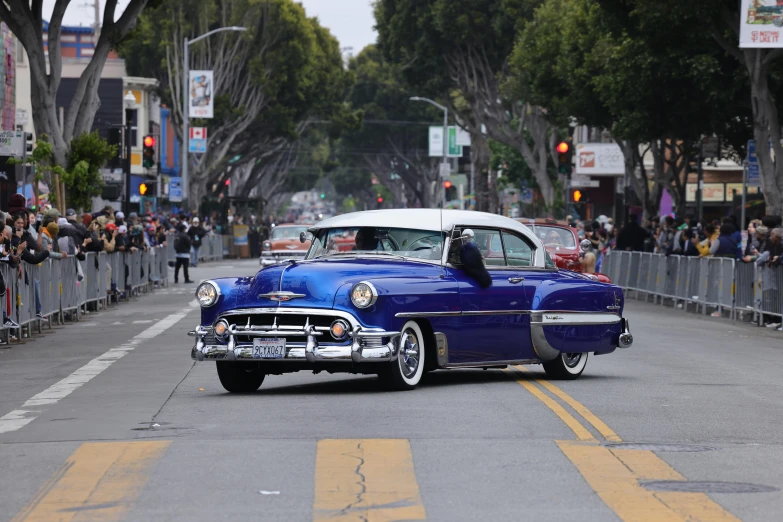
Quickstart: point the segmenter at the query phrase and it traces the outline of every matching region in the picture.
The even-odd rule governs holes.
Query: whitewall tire
[[[571,380],[576,379],[581,375],[585,368],[588,357],[588,353],[567,353],[563,352],[557,358],[552,361],[543,363],[544,370],[549,378],[563,380]]]
[[[413,390],[419,383],[424,373],[426,348],[422,331],[416,321],[409,321],[403,326],[398,342],[398,355],[397,360],[392,362],[378,375],[392,390]]]

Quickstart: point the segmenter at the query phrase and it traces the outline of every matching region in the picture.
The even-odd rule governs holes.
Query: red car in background
[[[583,272],[583,266],[580,261],[582,250],[580,246],[580,241],[576,229],[564,224],[548,220],[537,220],[520,218],[516,220],[529,227],[542,242],[558,268],[579,272]],[[602,282],[611,283],[611,278],[596,272],[595,276]]]

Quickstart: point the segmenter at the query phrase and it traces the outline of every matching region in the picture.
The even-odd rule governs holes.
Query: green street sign
[[[457,145],[457,127],[453,126],[448,127],[448,157],[462,157],[463,153],[462,147]]]

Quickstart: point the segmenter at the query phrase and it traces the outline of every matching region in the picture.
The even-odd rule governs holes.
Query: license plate
[[[252,357],[259,359],[275,359],[284,358],[285,356],[286,338],[254,338],[253,345]]]

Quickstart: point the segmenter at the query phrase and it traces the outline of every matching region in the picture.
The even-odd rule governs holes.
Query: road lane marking
[[[139,345],[159,335],[182,319],[191,311],[190,307],[170,315],[138,334],[120,346],[111,349],[90,361],[63,379],[26,401],[20,409],[13,410],[0,418],[0,434],[18,430],[31,422],[43,413],[41,406],[49,406],[55,404],[100,374]]]
[[[651,450],[634,450],[602,446],[595,440],[583,439],[588,428],[533,383],[537,383],[568,405],[590,424],[609,442],[621,442],[621,438],[600,419],[581,403],[549,381],[537,378],[528,368],[514,366],[519,372],[515,377],[512,370],[505,370],[511,375],[533,395],[546,405],[564,421],[581,440],[575,441],[556,441],[563,454],[573,463],[590,486],[611,509],[623,520],[629,522],[668,522],[673,521],[738,522],[739,520],[710,498],[706,493],[656,492],[646,490],[638,481],[653,480],[687,480]],[[582,427],[577,429],[574,423]],[[530,377],[522,377],[523,373]]]
[[[170,441],[145,441],[136,442],[84,443],[68,458],[62,468],[53,475],[22,511],[15,516],[12,522],[51,522],[115,521],[123,519],[145,487],[154,466],[170,445]]]
[[[319,441],[317,447],[313,512],[313,522],[382,522],[396,520],[426,520],[426,515],[416,478],[409,441],[405,439],[326,439]]]
[[[588,441],[596,440],[592,433],[579,422],[576,418],[563,408],[560,404],[544,393],[526,376],[521,375],[510,370],[503,370],[557,415],[574,433],[579,440]]]
[[[535,379],[536,382],[544,387],[554,395],[562,400],[572,408],[590,424],[609,442],[621,442],[622,440],[618,435],[584,405],[550,382],[543,379]],[[520,371],[528,373],[533,377],[532,371],[522,365],[513,367]]]

